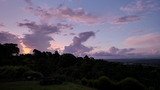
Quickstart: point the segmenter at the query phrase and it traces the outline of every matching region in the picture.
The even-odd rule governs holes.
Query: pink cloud
[[[147,34],[138,36],[134,36],[130,37],[129,38],[125,40],[124,44],[128,47],[132,47],[137,48],[135,52],[136,53],[138,53],[142,55],[160,55],[159,51],[160,53],[160,46],[159,48],[160,44],[160,34],[158,33],[151,33]]]
[[[160,45],[160,34],[158,33],[149,33],[151,34],[147,34],[139,36],[135,36],[129,37],[129,38],[125,40],[125,44],[131,46],[142,46],[142,47],[147,45],[148,46]]]

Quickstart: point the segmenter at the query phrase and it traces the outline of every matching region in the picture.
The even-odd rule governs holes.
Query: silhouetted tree
[[[33,50],[33,55],[39,57],[42,55],[42,52],[36,49]]]
[[[17,44],[8,43],[6,44],[0,44],[0,57],[8,57],[19,54],[19,49]]]

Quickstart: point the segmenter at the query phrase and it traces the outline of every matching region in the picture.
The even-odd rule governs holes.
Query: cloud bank
[[[113,46],[112,48],[111,46],[108,50],[104,51],[97,52],[92,54],[92,56],[99,57],[105,57],[103,56],[107,57],[110,56],[111,57],[115,57],[115,58],[119,56],[123,57],[127,57],[129,55],[134,53],[131,52],[135,50],[135,48],[126,48],[120,49]]]

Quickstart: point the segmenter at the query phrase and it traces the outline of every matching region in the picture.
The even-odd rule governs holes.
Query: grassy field
[[[0,90],[95,90],[95,89],[79,85],[71,83],[64,83],[60,85],[55,85],[41,86],[37,83],[39,82],[25,81],[17,81],[19,82],[14,82],[0,83]]]

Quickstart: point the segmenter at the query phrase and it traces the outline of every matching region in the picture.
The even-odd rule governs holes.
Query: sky
[[[61,53],[71,53],[77,56],[81,56],[88,55],[97,58],[160,58],[160,9],[160,0],[0,0],[0,43],[15,43],[19,46],[21,53],[28,54],[26,53],[31,53],[33,49],[37,49],[41,51],[48,51],[53,52],[57,50]]]

